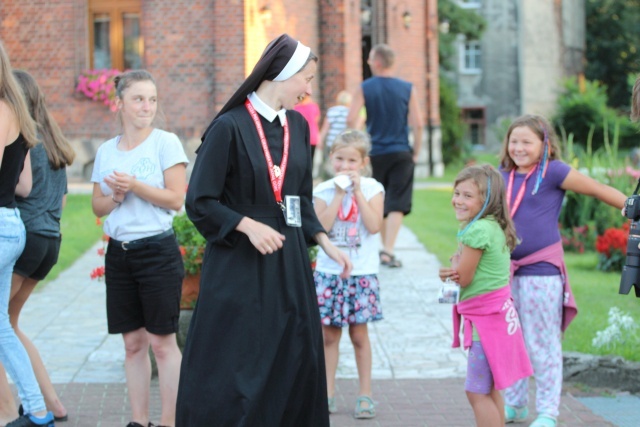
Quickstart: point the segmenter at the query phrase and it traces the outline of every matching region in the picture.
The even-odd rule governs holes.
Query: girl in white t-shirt
[[[373,418],[375,414],[374,402],[371,398],[371,381],[372,357],[366,322],[382,320],[377,273],[379,268],[377,235],[383,222],[384,187],[375,179],[361,176],[368,166],[370,145],[367,135],[359,131],[347,131],[338,136],[331,147],[330,161],[337,176],[318,185],[313,191],[315,211],[323,227],[329,231],[329,237],[333,244],[348,252],[353,264],[351,275],[344,280],[339,276],[343,269],[320,249],[314,274],[314,278],[323,331],[327,378],[329,409],[331,413],[336,412],[335,397],[335,378],[339,355],[339,343],[342,333],[342,327],[349,325],[349,334],[355,350],[360,386],[354,414],[355,418]]]

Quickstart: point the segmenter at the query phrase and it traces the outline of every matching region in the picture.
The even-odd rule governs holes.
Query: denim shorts
[[[112,334],[127,333],[143,327],[149,332],[158,335],[167,335],[177,332],[184,267],[176,239],[173,234],[161,240],[152,242],[141,248],[125,250],[117,244],[109,243],[105,257],[105,273],[107,304],[108,332]]]
[[[26,233],[26,242],[24,250],[16,262],[13,272],[18,275],[38,281],[43,280],[57,262],[60,249],[61,237],[56,237],[44,236],[28,232]]]

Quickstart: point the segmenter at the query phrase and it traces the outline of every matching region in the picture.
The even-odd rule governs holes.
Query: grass
[[[640,361],[640,354],[638,350],[638,338],[629,342],[610,349],[597,349],[590,344],[597,331],[607,328],[609,308],[616,306],[628,313],[640,324],[640,313],[633,289],[629,295],[619,295],[618,290],[620,279],[620,273],[604,273],[596,269],[597,257],[595,252],[582,254],[567,253],[565,258],[571,285],[579,310],[579,314],[565,333],[563,345],[564,350],[600,355],[613,354],[621,356],[628,360]],[[457,248],[455,237],[458,226],[450,203],[452,190],[441,190],[429,189],[414,191],[414,200],[412,212],[405,220],[405,224],[411,229],[430,252],[434,253],[442,264],[447,265],[449,258]]]
[[[68,194],[67,201],[61,217],[61,232],[63,237],[58,262],[53,268],[46,278],[44,282],[54,280],[59,274],[70,266],[99,240],[103,234],[102,227],[96,225],[95,215],[93,214],[91,206],[91,195],[77,194]],[[90,272],[88,268],[87,278]]]

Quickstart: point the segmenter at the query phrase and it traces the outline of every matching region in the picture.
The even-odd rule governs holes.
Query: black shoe
[[[54,427],[55,425],[53,413],[49,411],[44,419],[37,418],[30,414],[26,414],[7,424],[6,427]]]
[[[144,426],[136,422],[131,421],[131,422],[128,423],[126,427],[144,427]],[[148,424],[148,427],[156,427],[150,421]]]

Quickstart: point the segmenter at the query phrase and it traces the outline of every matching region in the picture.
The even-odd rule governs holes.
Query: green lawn
[[[92,213],[91,202],[91,195],[71,194],[67,196],[67,202],[62,214],[61,223],[62,242],[58,262],[44,281],[54,280],[63,271],[67,268],[100,239],[103,234],[102,226],[96,225],[96,216]],[[88,268],[87,273],[87,277],[89,277],[90,272]]]
[[[633,291],[628,295],[618,295],[618,289],[620,278],[620,273],[606,273],[596,270],[597,256],[594,252],[583,254],[566,254],[566,261],[571,284],[579,309],[579,314],[566,332],[563,346],[565,351],[576,351],[593,354],[617,354],[629,360],[640,361],[640,353],[638,349],[640,334],[630,342],[613,349],[596,349],[590,344],[596,332],[606,328],[609,308],[616,306],[633,316],[637,324],[640,324],[640,299],[635,298]],[[455,234],[458,228],[451,205],[451,190],[430,190],[415,190],[412,214],[405,219],[405,223],[416,235],[429,251],[435,254],[442,264],[448,263],[449,256],[456,250]]]

